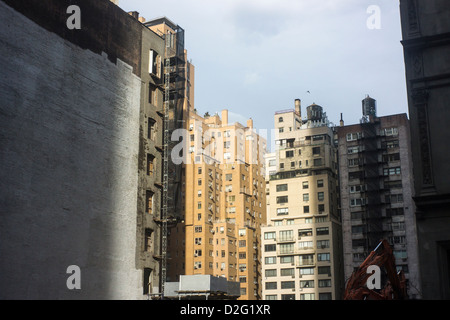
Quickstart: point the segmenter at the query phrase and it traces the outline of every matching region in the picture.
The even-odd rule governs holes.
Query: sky
[[[195,68],[195,107],[199,114],[220,112],[224,109],[229,109],[229,120],[244,123],[252,117],[255,129],[272,129],[274,125],[274,112],[294,108],[295,99],[302,99],[302,115],[306,115],[306,107],[313,103],[321,105],[332,123],[338,125],[341,112],[346,125],[358,123],[362,115],[361,101],[367,94],[377,100],[377,116],[401,113],[408,113],[405,74],[400,22],[399,1],[385,0],[173,0],[158,1],[137,0],[119,0],[119,6],[126,11],[137,11],[148,20],[165,16],[185,30],[185,47]]]

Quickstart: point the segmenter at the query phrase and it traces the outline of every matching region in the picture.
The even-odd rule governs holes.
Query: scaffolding
[[[365,219],[367,235],[365,249],[367,251],[376,246],[383,237],[382,201],[381,188],[383,176],[381,174],[383,165],[380,151],[382,146],[380,138],[377,133],[379,130],[379,121],[376,117],[373,121],[361,123],[362,131],[362,151],[363,159],[359,160],[363,162],[363,171],[362,178],[364,182],[367,202]]]

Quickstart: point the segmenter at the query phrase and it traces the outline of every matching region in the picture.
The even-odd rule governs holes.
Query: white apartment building
[[[267,197],[267,225],[262,228],[262,258],[263,300],[323,300],[340,299],[344,288],[341,227],[338,211],[338,199],[339,193],[338,184],[336,147],[334,143],[334,134],[320,106],[313,104],[307,108],[308,116],[304,121],[301,117],[300,100],[296,99],[294,110],[286,110],[275,113],[276,145],[276,174],[267,175],[266,193]],[[270,161],[274,157],[266,159]]]

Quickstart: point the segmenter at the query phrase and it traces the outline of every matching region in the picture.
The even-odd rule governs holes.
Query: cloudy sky
[[[257,129],[273,129],[273,115],[277,110],[292,109],[296,98],[302,99],[302,113],[306,114],[305,108],[314,102],[322,106],[331,122],[338,124],[342,112],[346,124],[358,123],[361,116],[361,101],[367,94],[376,99],[379,116],[407,112],[407,103],[399,8],[399,2],[390,0],[172,0],[159,1],[136,0],[119,0],[119,6],[126,11],[137,11],[148,20],[162,16],[166,16],[185,30],[185,44],[189,58],[195,66],[195,106],[200,114],[220,112],[224,108],[229,110],[231,120],[242,122],[251,117]],[[374,19],[376,12],[369,10],[373,6],[379,8],[379,20]],[[377,28],[368,28],[368,21]]]

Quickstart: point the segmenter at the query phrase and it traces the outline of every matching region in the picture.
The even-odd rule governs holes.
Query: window
[[[277,192],[286,191],[288,190],[288,185],[286,184],[280,184],[282,185],[278,185],[277,184],[276,189]]]
[[[302,254],[304,255],[299,255],[299,265],[310,265],[314,264],[314,255],[312,254]]]
[[[365,199],[363,198],[359,198],[357,199],[350,199],[350,207],[361,206],[365,205]]]
[[[402,203],[403,201],[403,195],[401,194],[393,194],[389,195],[385,195],[385,199],[386,203]]]
[[[318,201],[323,201],[324,199],[324,192],[319,192],[317,193],[318,197]]]
[[[305,213],[309,213],[310,211],[309,210],[309,206],[303,206],[303,212]]]
[[[313,155],[319,155],[320,153],[320,147],[313,147],[312,151],[313,153]]]
[[[202,231],[202,226],[195,226],[194,230],[195,230],[196,233],[201,233]]]
[[[317,248],[322,249],[329,248],[329,240],[318,240],[317,243]]]
[[[265,264],[276,264],[276,257],[265,257]]]
[[[313,165],[316,166],[322,166],[322,159],[320,158],[316,159],[314,159]]]
[[[305,193],[304,195],[303,193],[303,201],[309,201],[309,193]]]
[[[318,207],[318,212],[321,213],[325,211],[325,204],[319,204]]]
[[[292,263],[290,264],[294,263],[294,256],[283,256],[281,257],[280,258],[280,263],[284,264],[284,263],[288,264],[286,263]]]
[[[149,293],[150,289],[152,269],[148,268],[144,268],[143,273],[143,293],[144,295]]]
[[[278,122],[283,122],[284,121],[283,117],[279,117],[278,120]]]
[[[314,280],[303,280],[301,281],[300,282],[300,288],[314,288]]]
[[[277,289],[277,282],[266,282],[265,285],[265,289],[268,290],[272,290]]]
[[[304,189],[308,189],[309,187],[309,182],[308,181],[304,181],[303,183],[302,181],[302,188]]]
[[[317,256],[317,261],[330,261],[330,253],[318,253]]]
[[[287,208],[277,208],[277,215],[288,215],[289,211],[289,209]]]
[[[300,275],[314,275],[314,268],[300,268]]]
[[[318,269],[318,274],[329,274],[327,275],[331,276],[331,267],[329,266],[319,266]]]
[[[271,239],[275,239],[276,237],[276,233],[274,232],[265,232],[264,235],[264,239],[266,240]]]
[[[295,269],[293,268],[284,268],[286,269],[281,269],[280,271],[280,275],[283,276],[294,276],[295,274]]]
[[[281,294],[281,300],[295,300],[295,294]]]
[[[313,233],[312,229],[300,229],[298,233],[299,237],[308,236],[312,236],[313,234]]]
[[[295,287],[295,281],[281,281],[281,289],[294,289]]]
[[[300,241],[302,242],[298,242],[298,248],[301,249],[312,249],[313,247],[313,241]]]
[[[149,176],[153,176],[154,172],[154,170],[155,164],[154,166],[155,157],[153,155],[147,154],[147,175]]]
[[[359,132],[357,133],[348,133],[346,137],[346,140],[349,141],[353,141],[357,140],[361,137],[361,133]]]
[[[225,180],[228,181],[232,181],[232,174],[226,174],[225,176]]]
[[[146,193],[146,212],[149,214],[153,214],[153,199],[154,193],[151,191],[147,190]]]
[[[398,129],[394,127],[395,128],[387,128],[383,131],[385,131],[385,135],[387,136],[391,136],[398,135]]]
[[[280,244],[279,247],[279,253],[282,254],[293,254],[294,252],[294,244],[290,243],[286,244]],[[293,240],[293,236],[291,234],[290,238],[289,236],[282,236],[281,241],[286,241]]]
[[[270,245],[266,245],[264,246],[265,252],[271,252],[276,251],[276,244],[268,244]]]
[[[289,158],[294,156],[294,151],[292,150],[288,150],[290,151],[286,151],[286,158]]]
[[[319,300],[332,300],[332,294],[328,292],[329,293],[319,293]]]
[[[364,185],[353,185],[355,186],[350,186],[349,190],[351,194],[352,193],[356,193],[359,192],[364,191]]]
[[[202,255],[202,250],[200,249],[196,249],[194,252],[194,256],[197,257],[203,256]]]
[[[280,196],[276,198],[276,203],[279,204],[283,204],[288,202],[288,196]]]
[[[393,253],[395,258],[398,259],[405,259],[407,258],[407,254],[406,250],[394,250]]]
[[[391,154],[383,155],[383,161],[387,162],[398,161],[400,160],[400,154],[398,153],[393,153],[395,154]]]
[[[156,126],[157,124],[155,120],[151,118],[148,118],[148,139],[155,141],[156,139]]]
[[[324,186],[324,182],[321,178],[321,180],[317,180],[317,187],[320,188]]]
[[[152,229],[147,228],[145,229],[144,242],[145,240],[144,247],[145,245],[144,250],[147,252],[152,252],[153,248],[153,241],[152,237],[153,231]]]
[[[392,168],[387,168],[383,169],[383,174],[386,176],[392,175],[401,174],[401,168],[399,167],[394,167]]]
[[[352,147],[348,147],[347,152],[349,154],[354,154],[359,152],[359,148],[358,146],[354,146]]]
[[[282,127],[279,128],[279,133],[283,133],[284,132],[284,128]]]
[[[276,277],[277,275],[277,269],[266,269],[265,272],[265,276],[268,277]]]
[[[393,140],[391,141],[387,141],[386,144],[386,148],[389,149],[398,148],[399,146],[399,141],[397,140]]]
[[[349,180],[360,179],[362,179],[364,176],[363,171],[356,171],[354,172],[349,172]]]
[[[328,235],[329,233],[329,228],[327,227],[318,227],[320,228],[316,228],[316,235]]]
[[[293,230],[284,230],[279,232],[280,237],[280,241],[288,241],[293,240]]]
[[[349,167],[358,166],[360,163],[360,159],[358,158],[351,158],[353,159],[348,159],[348,165]]]
[[[277,300],[277,295],[266,295],[265,298],[265,300]]]
[[[355,225],[357,226],[352,226],[351,230],[352,232],[352,234],[364,233],[366,230],[366,226],[364,225]]]

